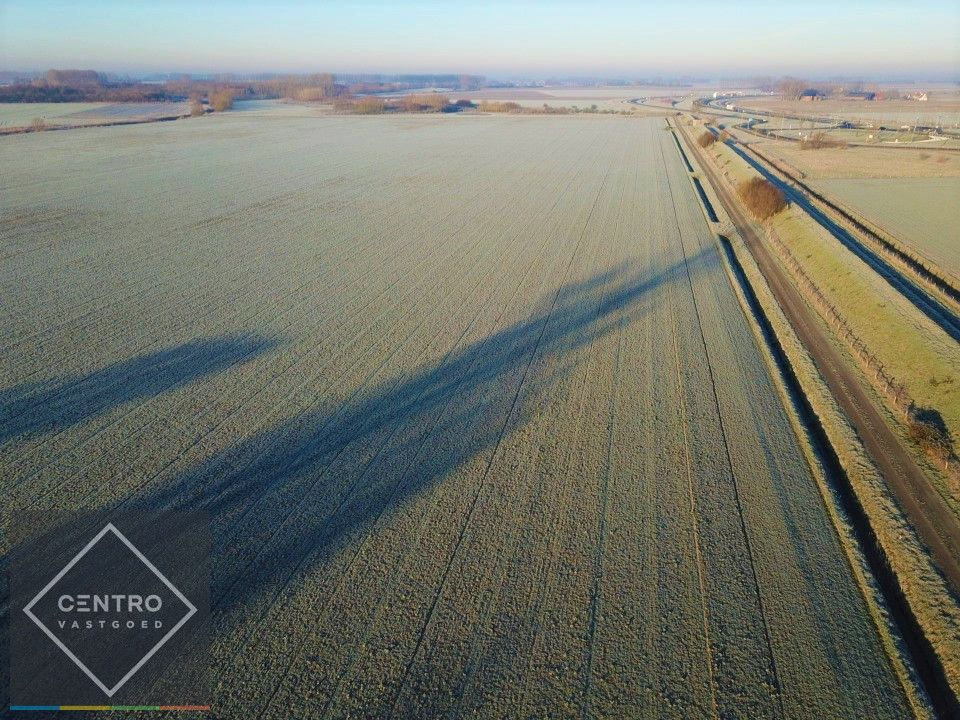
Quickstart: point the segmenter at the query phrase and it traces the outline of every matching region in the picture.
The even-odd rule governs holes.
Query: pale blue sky
[[[814,0],[800,3],[665,1],[652,3],[594,0],[590,2],[248,2],[220,0],[172,1],[0,0],[0,69],[18,70],[75,67],[112,71],[201,71],[466,72],[491,76],[563,74],[637,76],[692,74],[711,76],[758,73],[954,79],[960,76],[960,0],[933,2]]]

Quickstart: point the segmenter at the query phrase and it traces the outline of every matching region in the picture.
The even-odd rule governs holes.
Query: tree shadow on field
[[[712,248],[655,271],[626,264],[547,293],[532,304],[528,318],[501,328],[474,342],[458,345],[439,361],[391,379],[365,382],[335,407],[319,407],[328,401],[323,388],[315,387],[318,407],[239,442],[165,484],[130,497],[124,510],[150,513],[180,510],[208,512],[212,523],[211,602],[219,638],[233,628],[256,645],[265,611],[301,577],[323,572],[333,560],[357,553],[364,537],[376,536],[382,523],[403,513],[414,500],[446,482],[461,482],[467,494],[477,493],[503,439],[520,429],[551,401],[551,389],[575,369],[578,353],[596,340],[623,331],[665,299],[662,294],[670,283],[678,284],[678,293],[687,292],[687,273],[718,272],[719,257]],[[214,667],[170,666],[160,684],[176,689],[177,676],[210,672],[221,682],[240,666],[226,661]],[[303,617],[303,627],[308,629],[326,598],[315,598],[317,613]],[[358,602],[376,602],[375,598],[358,597]],[[465,512],[455,522],[466,522]]]
[[[179,388],[203,377],[215,374],[270,350],[277,342],[251,335],[237,335],[197,340],[122,361],[92,373],[53,383],[25,383],[0,391],[0,444],[19,438],[61,431],[129,402],[149,398]]]
[[[637,320],[651,307],[667,283],[687,282],[686,274],[706,271],[720,261],[711,249],[654,273],[623,266],[550,292],[535,303],[531,317],[450,352],[441,362],[408,375],[360,388],[338,408],[305,413],[237,444],[184,474],[167,486],[131,500],[153,511],[186,507],[207,509],[213,521],[213,604],[224,609],[264,594],[277,595],[296,572],[320,565],[417,494],[425,493],[477,456],[492,457],[504,436],[521,426],[540,410],[551,386],[572,369],[574,351]]]

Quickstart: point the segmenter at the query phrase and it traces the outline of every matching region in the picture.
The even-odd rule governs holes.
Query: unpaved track
[[[699,156],[700,165],[710,178],[726,209],[744,238],[781,306],[804,345],[811,354],[837,400],[852,423],[879,470],[955,590],[960,592],[960,522],[927,478],[898,437],[889,427],[881,411],[863,388],[849,362],[829,339],[804,300],[774,259],[735,199],[704,158]]]

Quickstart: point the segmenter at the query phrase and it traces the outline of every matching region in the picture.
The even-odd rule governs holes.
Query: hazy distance
[[[956,80],[960,75],[960,2],[812,2],[781,4],[743,0],[736,2],[631,3],[606,0],[594,2],[358,2],[336,3],[276,2],[258,4],[212,0],[204,2],[0,0],[0,70],[34,71],[55,67],[82,67],[114,72],[465,72],[497,77],[585,75],[622,78],[689,75],[715,77],[789,74],[890,79]]]

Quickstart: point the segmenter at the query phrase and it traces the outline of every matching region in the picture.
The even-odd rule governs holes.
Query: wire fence
[[[862,339],[856,334],[840,311],[815,284],[776,231],[768,226],[767,234],[780,259],[793,276],[796,285],[806,300],[823,318],[847,348],[874,389],[903,417],[913,437],[931,460],[935,461],[956,484],[960,479],[960,465],[949,438],[922,417],[916,403],[903,383],[893,376]]]
[[[820,210],[842,225],[853,228],[872,250],[897,267],[905,269],[927,288],[949,304],[960,303],[960,289],[951,278],[927,258],[914,251],[875,223],[856,211],[828,198],[796,177],[775,160],[748,144],[741,144],[741,146],[778,172],[801,191],[805,193]]]

